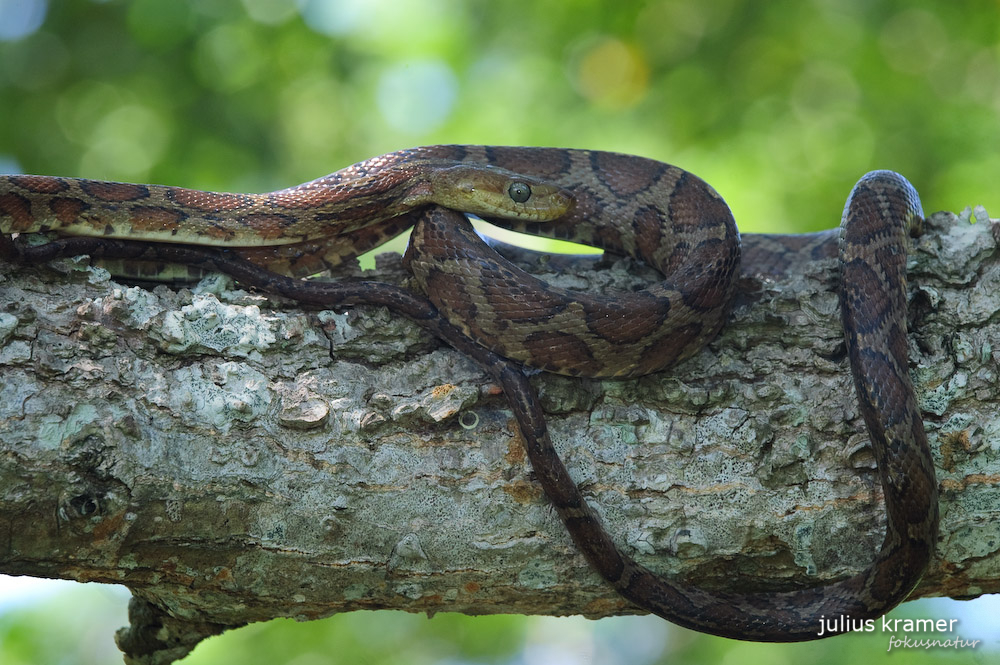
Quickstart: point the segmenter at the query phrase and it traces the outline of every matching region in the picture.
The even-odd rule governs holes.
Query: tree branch
[[[309,620],[352,609],[606,615],[636,612],[588,568],[533,480],[504,400],[473,363],[382,308],[315,312],[267,296],[233,289],[227,278],[208,279],[194,291],[120,286],[103,271],[74,260],[34,268],[0,267],[0,572],[126,584],[136,595],[133,630],[119,637],[137,662],[157,662],[139,630],[165,620],[180,622],[176,646],[230,626],[282,616]],[[534,377],[558,448],[617,542],[651,568],[707,587],[761,589],[820,584],[860,571],[870,563],[885,531],[881,493],[845,358],[837,309],[836,263],[822,259],[788,280],[745,278],[731,322],[708,348],[672,371],[635,380],[602,382],[541,375]],[[1000,354],[998,225],[940,213],[930,219],[911,261],[911,363],[941,482],[942,527],[937,557],[914,596],[967,597],[1000,590],[998,358]],[[650,276],[624,262],[585,276],[558,274],[551,281],[594,289],[619,288]],[[401,281],[398,259],[382,261],[377,279]]]

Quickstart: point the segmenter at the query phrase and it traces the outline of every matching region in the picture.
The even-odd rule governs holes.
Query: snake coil
[[[919,580],[933,553],[938,523],[937,487],[932,459],[908,371],[906,328],[906,243],[924,215],[917,194],[904,177],[889,171],[870,172],[855,185],[845,206],[839,238],[842,319],[853,378],[879,470],[888,515],[885,539],[870,568],[859,575],[818,588],[759,593],[711,592],[654,574],[614,544],[567,472],[552,444],[538,399],[518,365],[577,376],[628,377],[659,371],[689,357],[715,336],[726,319],[741,261],[741,240],[728,207],[712,187],[678,167],[634,156],[570,149],[473,146],[431,146],[382,155],[294,188],[261,195],[232,194],[43,176],[0,176],[0,233],[53,232],[69,236],[40,247],[7,249],[24,260],[37,261],[68,253],[197,264],[228,272],[242,282],[327,307],[370,303],[386,305],[421,324],[479,362],[502,387],[520,428],[535,474],[582,554],[626,599],[679,625],[730,638],[766,641],[799,641],[819,638],[820,617],[876,618],[904,600]],[[663,272],[665,280],[636,293],[593,296],[554,288],[517,269],[481,243],[461,212],[471,212],[506,227],[571,240],[638,257]],[[295,279],[364,251],[415,224],[406,261],[428,299],[391,285],[374,283],[326,284]],[[781,262],[797,242],[744,236],[743,253]],[[818,240],[828,246],[837,238],[827,233]]]

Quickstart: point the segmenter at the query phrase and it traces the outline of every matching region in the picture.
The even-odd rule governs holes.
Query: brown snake
[[[869,173],[854,186],[845,208],[840,233],[842,319],[853,378],[878,465],[888,515],[885,539],[871,567],[859,575],[822,587],[781,592],[711,592],[654,574],[617,548],[569,475],[550,441],[543,412],[523,372],[509,360],[534,368],[580,376],[627,377],[659,371],[693,354],[716,334],[726,318],[740,264],[741,241],[728,207],[711,187],[682,169],[640,157],[572,149],[433,146],[383,155],[295,188],[264,195],[218,194],[168,187],[111,183],[42,176],[0,177],[0,233],[51,231],[71,236],[32,249],[6,242],[7,252],[29,262],[72,253],[199,264],[228,272],[242,282],[327,307],[368,303],[384,304],[418,322],[482,364],[503,388],[520,428],[533,469],[576,544],[596,570],[628,600],[679,625],[725,637],[764,641],[799,641],[819,638],[821,617],[876,618],[907,598],[933,555],[938,523],[937,487],[931,455],[908,371],[906,328],[906,235],[923,220],[918,194],[902,176],[886,171]],[[558,290],[515,268],[478,240],[463,214],[441,206],[474,213],[508,228],[572,240],[640,258],[663,272],[666,280],[639,292],[600,297]],[[405,260],[431,302],[402,288],[376,283],[318,283],[294,278],[369,248],[416,223]],[[808,237],[744,237],[744,254],[779,271],[798,246],[829,256],[837,238],[829,232]]]

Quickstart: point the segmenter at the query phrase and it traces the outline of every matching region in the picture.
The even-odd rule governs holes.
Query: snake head
[[[495,167],[462,164],[440,169],[431,174],[432,202],[450,208],[482,216],[539,221],[551,221],[561,217],[571,210],[574,204],[574,198],[568,190],[543,180]]]

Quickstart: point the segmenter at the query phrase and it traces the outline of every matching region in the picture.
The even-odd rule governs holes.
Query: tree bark
[[[504,399],[474,363],[383,308],[361,307],[345,312],[300,310],[294,303],[233,288],[227,277],[208,278],[193,289],[123,287],[82,259],[34,267],[0,266],[0,572],[124,584],[134,591],[133,627],[119,638],[135,662],[168,662],[209,633],[278,616],[313,619],[356,608],[602,616],[637,612],[587,567],[533,479]],[[861,571],[871,562],[884,534],[884,505],[840,336],[836,262],[819,259],[788,280],[745,276],[731,320],[722,335],[694,358],[665,373],[624,382],[533,376],[562,456],[620,546],[654,569],[710,588],[775,589],[822,584]],[[998,227],[980,212],[933,215],[911,255],[910,363],[937,466],[942,518],[937,557],[912,597],[941,595],[964,598],[1000,591],[1000,420],[997,374],[1000,349]],[[590,275],[550,274],[551,281],[593,289],[620,288],[651,276],[622,260]],[[399,260],[382,258],[375,279],[403,281]],[[169,639],[151,629],[168,621]]]

